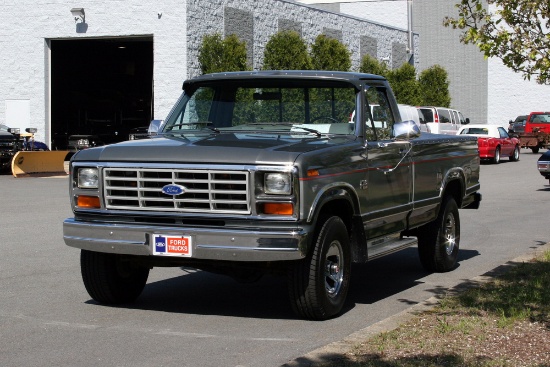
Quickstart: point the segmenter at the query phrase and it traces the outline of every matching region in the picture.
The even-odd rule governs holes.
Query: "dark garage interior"
[[[68,40],[51,40],[51,150],[67,150],[68,138],[72,135],[93,135],[97,145],[128,140],[129,134],[137,129],[146,128],[153,117],[153,37],[137,37],[133,38],[111,38]]]

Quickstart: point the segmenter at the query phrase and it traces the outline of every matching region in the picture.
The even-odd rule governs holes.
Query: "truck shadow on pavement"
[[[212,315],[266,319],[297,319],[291,308],[288,296],[286,278],[283,276],[267,275],[254,283],[240,283],[227,276],[190,269],[182,269],[180,276],[148,283],[140,296],[134,303],[115,306],[122,308],[202,315]],[[421,267],[418,257],[416,246],[365,264],[353,264],[352,269],[352,278],[346,304],[342,314],[350,311],[358,304],[372,304],[420,284],[420,279],[430,274]],[[459,263],[479,255],[475,250],[460,250]],[[445,290],[436,288],[434,295]],[[98,304],[94,301],[90,300],[85,303]]]

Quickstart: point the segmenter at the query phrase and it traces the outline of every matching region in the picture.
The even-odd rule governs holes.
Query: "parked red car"
[[[495,125],[474,124],[476,125],[468,125],[460,128],[457,134],[464,134],[473,135],[478,137],[478,146],[480,159],[490,160],[497,165],[500,162],[501,156],[508,157],[510,161],[518,161],[520,152],[520,142],[518,138],[509,136],[506,130],[502,127]]]

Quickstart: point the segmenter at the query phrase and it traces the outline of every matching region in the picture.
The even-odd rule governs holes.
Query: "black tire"
[[[500,147],[498,147],[495,149],[495,153],[492,162],[495,164],[499,164],[500,162]]]
[[[519,146],[515,146],[513,154],[509,157],[509,160],[513,162],[519,161],[520,154],[520,150]]]
[[[344,305],[349,287],[351,264],[349,237],[346,226],[339,217],[333,216],[324,222],[316,240],[312,253],[302,260],[290,264],[288,274],[288,286],[291,303],[294,311],[300,317],[313,320],[324,320],[332,317],[340,313]]]
[[[531,147],[532,153],[537,154],[539,152],[539,148],[538,146],[536,147]]]
[[[81,255],[80,259],[82,276],[85,287],[90,296],[97,302],[105,304],[119,304],[132,302],[140,295],[146,283],[149,272],[149,268],[136,266],[131,261],[125,261],[123,255],[96,252],[81,250]]]
[[[449,196],[444,197],[440,211],[436,220],[425,225],[418,230],[418,248],[420,260],[422,265],[427,271],[434,272],[446,272],[452,270],[456,267],[459,249],[460,235],[460,223],[458,207],[454,199]]]

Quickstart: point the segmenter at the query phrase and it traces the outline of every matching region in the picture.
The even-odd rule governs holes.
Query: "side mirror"
[[[469,124],[470,123],[470,119],[468,118],[466,118],[464,124]]]
[[[148,134],[151,135],[157,135],[159,130],[161,126],[164,121],[162,120],[152,120],[148,128]]]
[[[392,135],[394,139],[399,140],[408,140],[419,137],[421,135],[421,131],[414,121],[410,120],[399,122],[395,123],[392,128]]]

